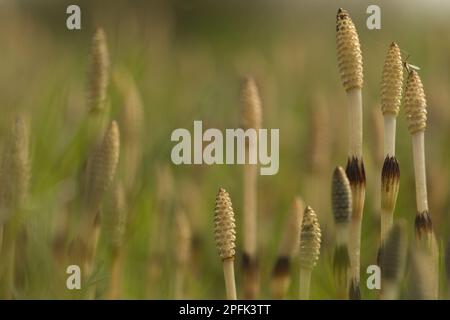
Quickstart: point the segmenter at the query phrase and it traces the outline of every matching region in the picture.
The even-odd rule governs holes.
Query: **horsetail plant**
[[[394,224],[390,229],[382,245],[380,253],[381,283],[380,299],[387,300],[393,300],[398,299],[401,279],[404,273],[408,246],[405,222],[401,221]]]
[[[83,201],[82,214],[77,236],[71,244],[71,256],[79,261],[83,268],[84,274],[90,275],[92,271],[93,261],[96,253],[97,245],[100,229],[100,212],[102,200],[110,187],[114,178],[119,158],[120,146],[120,141],[119,130],[116,122],[112,121],[105,134],[103,140],[97,147],[89,158],[87,163]]]
[[[234,270],[236,231],[234,213],[231,200],[228,192],[221,187],[216,197],[216,204],[214,213],[214,236],[219,255],[222,260],[225,282],[227,299],[232,300],[237,300],[236,291]]]
[[[381,175],[381,243],[385,238],[387,233],[392,225],[395,206],[399,189],[400,171],[398,163],[395,154],[396,122],[400,107],[402,94],[403,76],[403,68],[400,50],[396,43],[392,42],[389,48],[385,61],[382,74],[381,89],[381,108],[384,119],[384,155],[385,157]]]
[[[310,293],[310,288],[311,274],[313,269],[317,263],[320,254],[321,238],[321,232],[319,222],[315,211],[309,206],[307,206],[304,212],[300,236],[300,242],[299,259],[300,263],[299,286],[299,299],[308,301]]]
[[[244,189],[244,208],[243,213],[244,217],[243,250],[243,265],[244,299],[253,299],[258,295],[259,287],[259,272],[257,252],[257,173],[258,168],[257,163],[257,139],[250,139],[246,145],[246,150],[249,160],[244,166],[244,175],[243,179]],[[253,78],[248,77],[244,79],[241,94],[241,112],[242,126],[244,130],[251,128],[260,130],[262,121],[262,113],[261,102],[257,86]]]
[[[360,299],[359,278],[360,280],[360,259],[361,231],[365,194],[365,185],[366,181],[362,150],[363,129],[362,104],[363,68],[361,50],[358,35],[355,27],[347,11],[340,8],[337,14],[337,24],[336,28],[337,36],[337,54],[339,70],[342,83],[347,94],[348,108],[348,128],[349,142],[348,159],[346,171],[352,191],[352,217],[349,246],[351,267],[351,277],[349,290],[349,295],[351,299]]]
[[[129,193],[136,183],[137,175],[142,157],[142,140],[143,118],[143,107],[140,94],[134,79],[125,71],[114,73],[114,81],[122,97],[122,104],[120,111],[119,121],[121,132],[123,156],[121,162],[122,177],[126,189]]]
[[[0,276],[1,284],[0,298],[8,299],[13,298],[15,272],[15,262],[16,236],[20,226],[21,212],[28,193],[30,174],[29,145],[29,132],[28,125],[23,116],[18,115],[14,120],[3,151],[0,170],[0,225],[2,240],[1,260],[4,262],[4,268]]]
[[[282,299],[286,296],[290,283],[290,273],[291,261],[295,254],[297,254],[299,249],[299,240],[304,208],[304,203],[301,198],[297,196],[294,200],[289,217],[286,219],[286,223],[284,228],[283,237],[281,241],[276,262],[272,274],[271,291],[273,299]]]
[[[119,182],[115,182],[111,189],[111,192],[105,207],[103,214],[102,223],[104,227],[104,232],[106,236],[109,248],[110,258],[110,274],[107,295],[107,299],[118,299],[121,291],[120,282],[122,270],[124,249],[123,248],[124,240],[127,224],[127,211],[125,191],[123,185]]]
[[[348,298],[348,270],[350,266],[350,261],[348,249],[349,233],[349,226],[351,221],[352,207],[352,196],[350,184],[343,168],[339,166],[334,171],[333,175],[331,192],[332,208],[336,229],[336,245],[333,264],[334,264],[334,274],[337,292],[340,298]]]
[[[185,212],[180,209],[176,212],[175,217],[175,242],[178,246],[174,246],[175,252],[176,271],[175,278],[175,294],[174,292],[175,299],[183,299],[184,295],[184,286],[187,268],[188,268],[190,257],[191,259],[191,253],[192,233],[190,224],[187,216]]]
[[[422,82],[416,70],[409,71],[405,92],[404,103],[406,116],[408,124],[408,128],[412,136],[414,169],[416,189],[416,199],[417,211],[415,221],[416,240],[417,250],[424,250],[423,259],[429,259],[427,267],[432,269],[428,271],[438,275],[438,251],[437,244],[428,207],[426,179],[425,158],[425,143],[424,134],[426,126],[427,114],[426,108],[427,104]],[[435,282],[429,286],[435,289],[426,291],[428,293],[434,292],[430,298],[437,298],[438,294],[438,277],[429,278]]]

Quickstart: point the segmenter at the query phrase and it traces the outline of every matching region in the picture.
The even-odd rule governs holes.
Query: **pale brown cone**
[[[361,50],[358,35],[354,24],[347,11],[343,9],[339,9],[337,15],[337,19],[336,32],[338,65],[343,85],[346,91],[356,88],[362,88],[363,84],[363,68]]]
[[[427,116],[427,109],[426,111],[427,104],[425,95],[423,85],[419,76],[415,70],[412,70],[408,76],[405,92],[404,103],[405,112],[410,133],[413,134],[416,132],[425,130],[426,126]]]
[[[382,73],[381,90],[381,107],[383,115],[386,114],[398,115],[400,107],[402,95],[403,79],[403,67],[400,49],[396,43],[392,42],[389,48],[385,61]]]
[[[300,247],[299,258],[301,267],[307,269],[312,269],[316,264],[319,258],[320,253],[321,239],[321,232],[319,222],[316,214],[312,208],[308,206],[305,210],[303,218],[300,236]]]

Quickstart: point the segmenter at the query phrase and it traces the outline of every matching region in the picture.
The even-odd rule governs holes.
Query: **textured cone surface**
[[[342,167],[337,167],[334,172],[332,182],[332,208],[336,224],[337,223],[347,223],[350,221],[352,208],[352,196],[350,184],[346,174]]]
[[[214,229],[216,245],[219,252],[219,256],[223,259],[234,258],[235,254],[235,241],[236,239],[235,222],[234,214],[230,197],[228,193],[224,188],[220,188],[218,193],[216,197],[216,201],[214,221]]]
[[[86,203],[89,210],[96,211],[98,208],[105,192],[110,186],[115,174],[119,158],[120,142],[118,124],[113,120],[107,131],[102,142],[89,160],[87,174]]]
[[[312,269],[316,264],[319,258],[321,242],[321,232],[320,227],[316,213],[314,212],[312,208],[308,206],[305,210],[303,218],[300,239],[300,252],[299,256],[300,260],[300,267],[307,269]]]
[[[408,128],[411,134],[416,132],[425,130],[426,126],[427,115],[426,106],[426,99],[424,91],[423,85],[419,76],[415,70],[414,70],[409,73],[405,91],[404,104],[405,111],[408,124]]]
[[[405,228],[404,223],[396,223],[391,229],[381,249],[380,254],[380,265],[382,272],[382,277],[389,280],[394,281],[398,281],[400,277],[403,273],[406,257],[407,249],[407,241]]]
[[[397,44],[393,42],[390,47],[387,54],[382,73],[381,90],[381,108],[383,114],[392,114],[397,116],[400,108],[402,94],[403,76],[403,68],[400,50]]]
[[[248,77],[244,80],[241,91],[242,124],[244,129],[254,128],[257,129],[261,128],[262,120],[262,113],[261,102],[259,93],[258,88],[253,78]]]
[[[91,112],[98,112],[103,110],[105,101],[109,75],[109,59],[105,33],[102,28],[98,28],[95,33],[92,41],[91,54],[91,63],[89,73],[89,107]]]
[[[345,90],[348,91],[354,88],[362,88],[363,84],[363,72],[362,57],[358,35],[354,24],[346,10],[338,9],[336,30],[338,66],[341,78]]]

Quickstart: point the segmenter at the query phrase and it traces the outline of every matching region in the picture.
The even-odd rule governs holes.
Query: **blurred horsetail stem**
[[[382,282],[380,295],[380,299],[389,300],[398,299],[400,284],[404,272],[406,260],[408,243],[407,240],[406,226],[404,221],[401,221],[394,224],[386,236],[386,238],[382,245],[380,253],[380,265],[382,278]]]
[[[175,299],[183,299],[185,295],[185,278],[190,258],[191,260],[191,250],[192,234],[190,224],[187,216],[185,212],[180,209],[176,212],[175,219],[175,243],[177,244],[174,248],[175,252],[174,252],[176,264],[175,283],[175,288],[174,293]]]
[[[227,299],[232,300],[237,300],[234,270],[236,231],[234,213],[230,197],[226,189],[220,188],[216,198],[216,204],[214,213],[214,236],[219,255],[223,262],[223,266],[226,290]]]
[[[258,230],[257,225],[257,172],[258,168],[257,164],[257,144],[256,140],[249,139],[246,143],[246,152],[249,158],[248,163],[244,165],[244,175],[243,179],[244,187],[244,208],[243,213],[244,217],[243,234],[243,275],[244,299],[255,299],[259,291],[259,274],[258,257],[257,253],[258,249],[257,234]],[[257,86],[253,78],[247,76],[243,82],[241,92],[241,116],[242,126],[244,130],[251,129],[260,129],[262,121],[262,113],[261,102]],[[254,158],[254,163],[250,160]]]
[[[358,35],[355,27],[347,11],[343,9],[339,9],[337,15],[337,24],[336,28],[337,36],[337,53],[339,70],[341,77],[342,83],[347,94],[348,106],[349,143],[348,160],[346,171],[351,186],[353,203],[349,245],[351,268],[351,279],[349,295],[351,299],[360,299],[359,281],[360,277],[360,259],[361,231],[365,194],[365,172],[362,153],[363,127],[362,104],[363,68],[361,50]]]
[[[14,120],[3,151],[0,172],[0,226],[2,239],[0,252],[3,265],[0,276],[0,297],[4,299],[10,299],[14,297],[15,286],[14,282],[15,278],[16,242],[16,235],[21,223],[21,211],[28,194],[30,175],[29,148],[29,131],[27,123],[22,116],[17,116]]]
[[[95,32],[92,40],[89,72],[88,73],[89,80],[88,81],[88,101],[89,111],[94,114],[103,111],[105,107],[109,77],[109,57],[105,33],[102,28],[97,28]]]
[[[396,43],[392,42],[389,48],[385,61],[382,74],[381,89],[381,108],[384,119],[384,154],[385,158],[381,175],[381,243],[384,239],[392,224],[396,201],[399,189],[400,171],[398,162],[395,156],[396,120],[400,107],[402,95],[403,77],[403,68],[400,50]]]
[[[300,235],[300,242],[299,259],[300,263],[299,286],[299,300],[309,300],[310,292],[310,285],[312,269],[315,267],[319,258],[321,243],[321,232],[319,222],[316,214],[311,207],[307,206],[304,213]]]
[[[348,270],[350,265],[350,261],[348,249],[349,234],[349,226],[351,221],[352,207],[352,196],[350,184],[343,168],[338,166],[334,171],[332,181],[331,195],[333,213],[336,227],[336,245],[333,264],[334,264],[334,274],[337,293],[340,298],[348,298]]]
[[[113,185],[103,216],[102,223],[104,227],[104,232],[108,240],[111,258],[111,266],[108,289],[107,296],[108,299],[118,299],[121,291],[121,284],[120,282],[122,274],[123,254],[123,248],[125,233],[127,225],[127,210],[125,193],[123,185],[119,182]]]
[[[286,296],[290,282],[290,273],[291,261],[296,253],[297,255],[299,248],[299,240],[304,208],[304,203],[301,198],[297,196],[294,200],[290,213],[286,220],[282,239],[280,245],[275,265],[272,272],[271,291],[273,299],[282,299]]]

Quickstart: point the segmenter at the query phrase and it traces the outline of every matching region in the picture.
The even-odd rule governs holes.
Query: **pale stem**
[[[109,290],[108,295],[108,299],[118,299],[120,290],[120,279],[122,262],[121,253],[117,252],[113,254],[112,259],[110,277]]]
[[[413,155],[415,176],[416,192],[417,211],[420,213],[428,210],[427,194],[426,175],[425,163],[424,140],[424,131],[420,131],[412,134],[413,146]]]
[[[351,241],[349,241],[348,248],[349,246],[350,259],[351,279],[359,281],[360,277],[360,257],[361,235],[361,219],[352,219],[350,227],[350,237]]]
[[[391,114],[385,114],[384,117],[384,153],[385,157],[389,156],[390,157],[395,156],[395,150],[396,128],[396,116],[395,116]]]
[[[257,245],[256,246],[257,238],[257,226],[256,228],[257,220],[257,174],[258,166],[254,164],[244,164],[244,231],[244,252],[250,255],[250,257],[254,257],[256,253]],[[248,146],[248,154],[251,154],[256,145],[251,139]]]
[[[362,148],[363,130],[362,97],[361,88],[355,88],[347,91],[349,118],[348,119],[349,153],[350,157],[354,156],[358,158],[362,159]]]
[[[299,299],[302,300],[309,300],[310,292],[310,285],[312,269],[302,268],[300,268],[299,281]]]
[[[228,300],[237,300],[235,281],[234,268],[234,258],[229,258],[224,260],[223,261],[223,268],[225,281],[226,291],[226,295]]]
[[[381,240],[384,241],[393,223],[393,212],[388,210],[382,209],[380,218],[381,220]]]

